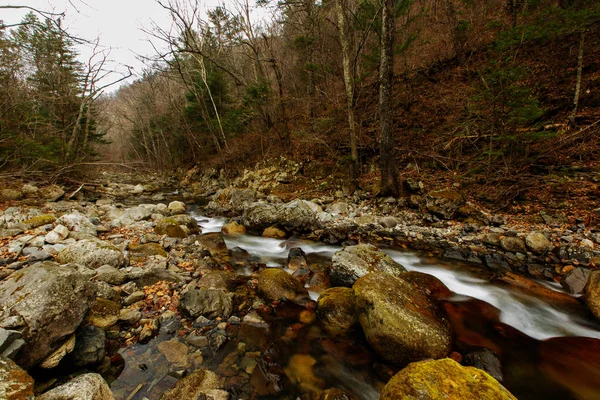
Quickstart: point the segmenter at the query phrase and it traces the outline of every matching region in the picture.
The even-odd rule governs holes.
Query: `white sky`
[[[141,74],[143,67],[143,63],[136,59],[136,54],[147,55],[155,55],[154,51],[148,40],[147,34],[143,32],[141,28],[151,29],[152,21],[167,31],[171,24],[170,18],[167,12],[153,0],[70,0],[8,0],[1,3],[5,5],[31,6],[45,11],[66,12],[64,26],[67,31],[76,36],[91,40],[99,36],[101,45],[111,49],[110,58],[115,61],[113,68],[122,72],[128,71],[123,65],[133,66],[135,74]],[[18,23],[28,11],[1,9],[0,18],[7,24]],[[81,61],[87,61],[91,53],[91,48],[85,48],[78,46]],[[218,0],[206,0],[201,3],[205,7],[213,7],[218,4]],[[112,80],[116,80],[119,75],[115,75]]]

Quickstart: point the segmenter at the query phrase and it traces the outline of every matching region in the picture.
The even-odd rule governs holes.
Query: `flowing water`
[[[600,326],[587,312],[584,306],[576,302],[557,301],[551,294],[566,297],[559,285],[539,281],[546,291],[543,297],[490,279],[492,274],[483,267],[425,256],[415,252],[395,249],[382,249],[408,270],[430,274],[441,280],[455,295],[443,302],[456,332],[457,342],[465,348],[483,346],[493,349],[502,359],[505,377],[504,383],[519,399],[600,399],[600,340]],[[377,371],[368,347],[360,343],[337,343],[310,330],[303,330],[277,354],[283,353],[281,362],[285,366],[298,353],[311,353],[318,362],[314,369],[319,377],[333,386],[346,390],[359,399],[377,399],[388,372]],[[285,267],[290,247],[299,247],[312,259],[329,260],[341,247],[299,239],[281,240],[246,235],[224,237],[229,250],[238,247],[244,249],[269,267]],[[204,233],[219,232],[227,219],[204,217],[196,210],[192,214],[197,219]],[[151,355],[144,346],[138,345],[122,353],[127,363],[129,357],[138,361],[141,354]],[[161,381],[163,386],[172,385],[175,379]],[[337,357],[322,356],[324,348],[329,355],[336,353]],[[289,332],[290,324],[284,324],[284,332]],[[319,293],[310,293],[315,300]],[[113,388],[119,387],[119,378]]]

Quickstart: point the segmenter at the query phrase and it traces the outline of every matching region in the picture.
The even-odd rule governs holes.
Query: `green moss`
[[[37,228],[37,227],[53,223],[56,221],[56,217],[53,215],[48,214],[44,214],[34,217],[33,217],[24,221],[24,224],[26,224],[32,228]]]

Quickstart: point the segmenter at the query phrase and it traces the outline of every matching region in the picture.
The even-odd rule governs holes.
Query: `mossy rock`
[[[223,234],[232,235],[245,234],[246,230],[245,226],[242,225],[235,221],[230,221],[222,227],[221,231]]]
[[[32,229],[35,228],[46,225],[54,223],[56,221],[56,217],[54,215],[48,214],[44,214],[34,217],[30,218],[24,221],[24,225],[25,224]]]
[[[200,230],[196,220],[192,217],[184,214],[176,215],[164,218],[158,221],[154,230],[158,234],[176,238],[184,238],[192,234],[200,233]]]
[[[258,277],[258,290],[266,300],[272,301],[283,300],[287,300],[296,303],[303,302],[309,298],[308,293],[300,281],[295,278],[287,272],[278,268],[268,268],[260,273]]]
[[[412,363],[398,373],[386,384],[381,393],[380,400],[502,400],[506,399],[517,400],[514,396],[497,381],[485,372],[473,367],[464,367],[449,358],[433,361],[424,361]]]
[[[118,268],[125,264],[125,258],[122,251],[108,242],[94,239],[92,240],[81,240],[75,243],[69,245],[59,252],[55,260],[61,264],[75,263],[84,265],[89,268],[95,269],[103,265],[109,265],[113,267]]]
[[[158,256],[167,257],[167,253],[160,244],[156,243],[148,243],[144,244],[130,244],[127,246],[127,250],[132,253],[135,254],[147,256]]]
[[[87,322],[92,325],[105,330],[116,324],[119,318],[121,306],[117,303],[103,298],[97,298],[94,304],[87,314],[86,319]]]
[[[354,292],[351,288],[337,287],[325,290],[319,297],[317,303],[317,315],[327,332],[334,336],[343,336],[352,331],[354,327],[358,324]]]

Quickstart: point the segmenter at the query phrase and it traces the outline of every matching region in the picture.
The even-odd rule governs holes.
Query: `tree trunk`
[[[585,33],[585,29],[581,33],[580,45],[579,47],[578,58],[577,77],[574,97],[573,104],[573,110],[570,116],[569,121],[571,126],[575,126],[575,121],[580,97],[582,76],[583,62],[584,45]]]
[[[380,163],[381,177],[380,196],[399,196],[399,186],[397,180],[397,173],[394,160],[394,144],[392,126],[392,107],[393,65],[394,58],[393,51],[393,46],[395,33],[394,6],[394,0],[383,0],[382,17],[381,49],[380,64],[380,97],[379,101],[380,111]]]

